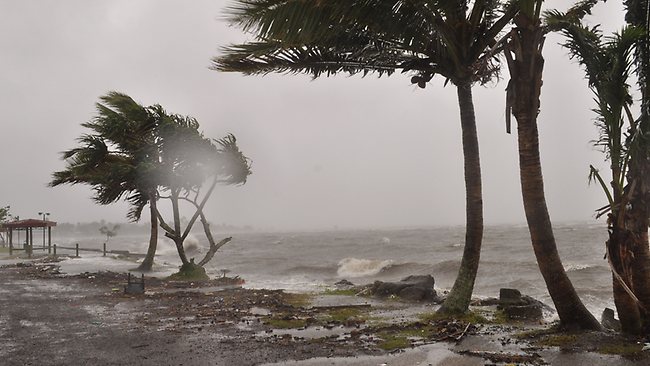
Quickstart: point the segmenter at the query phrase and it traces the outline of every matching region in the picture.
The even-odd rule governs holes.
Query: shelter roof
[[[39,227],[53,227],[57,225],[56,222],[38,219],[27,219],[23,220],[18,220],[4,223],[0,225],[0,227],[8,229],[10,228],[13,229],[34,228]]]

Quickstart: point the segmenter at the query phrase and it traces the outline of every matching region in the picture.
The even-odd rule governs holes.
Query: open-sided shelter
[[[52,243],[52,227],[56,226],[56,222],[38,219],[26,219],[3,223],[1,228],[5,231],[9,245],[10,253],[11,255],[16,250],[25,250],[30,257],[34,250],[48,250],[48,253],[51,253]],[[34,246],[34,229],[41,229],[43,239],[42,246]],[[21,232],[24,232],[24,239],[18,239]],[[16,238],[18,246],[14,246],[14,241]]]

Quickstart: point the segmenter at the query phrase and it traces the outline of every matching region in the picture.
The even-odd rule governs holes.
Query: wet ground
[[[237,280],[216,279],[206,283],[180,283],[151,278],[146,278],[146,293],[139,295],[125,295],[123,289],[127,279],[124,273],[102,272],[68,276],[60,275],[57,263],[41,260],[34,263],[15,261],[0,267],[0,363],[6,365],[302,365],[310,366],[353,365],[359,366],[466,365],[502,365],[511,364],[534,365],[647,365],[647,355],[638,352],[640,346],[628,340],[623,346],[632,346],[635,352],[624,357],[593,352],[605,342],[619,342],[608,335],[559,335],[545,346],[535,345],[536,340],[517,338],[514,334],[546,328],[533,324],[471,324],[467,322],[442,320],[423,320],[421,316],[436,309],[431,305],[331,294],[311,296],[294,295],[272,290],[248,290],[237,287]]]

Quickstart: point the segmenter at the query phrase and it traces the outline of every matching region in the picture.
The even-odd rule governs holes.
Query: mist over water
[[[222,268],[230,270],[229,276],[238,275],[246,280],[246,287],[284,289],[295,291],[318,291],[344,278],[356,284],[364,284],[379,280],[398,280],[409,275],[432,274],[436,281],[435,287],[440,291],[448,289],[453,285],[463,250],[464,226],[447,227],[412,229],[258,233],[215,233],[215,239],[233,235],[232,242],[221,248],[206,268],[211,275],[218,276]],[[551,301],[535,260],[527,228],[523,226],[504,225],[485,227],[482,255],[475,290],[475,296],[497,296],[501,287],[516,288],[551,305]],[[611,275],[603,255],[607,232],[601,224],[572,223],[556,225],[555,232],[560,253],[569,276],[588,308],[598,316],[605,306],[614,307],[611,292]],[[126,271],[136,267],[135,263],[103,257],[96,253],[82,253],[82,258],[66,260],[62,265],[63,271],[76,272],[106,270]],[[162,236],[159,241],[154,276],[162,276],[172,273],[180,265],[174,244]],[[147,235],[118,236],[109,241],[109,249],[127,250],[137,253],[145,253],[148,243]],[[198,235],[188,237],[186,244],[188,257],[200,260],[208,247],[207,241]],[[72,246],[78,242],[80,246],[100,248],[105,238],[97,237],[73,238],[56,237],[55,243]]]

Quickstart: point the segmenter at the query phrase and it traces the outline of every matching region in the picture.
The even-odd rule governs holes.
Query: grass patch
[[[538,345],[552,347],[557,347],[566,348],[575,345],[577,341],[577,335],[571,334],[561,334],[557,335],[552,335],[542,339],[536,342]]]
[[[284,302],[289,305],[296,307],[305,307],[310,304],[313,296],[309,294],[303,293],[285,293],[283,297]]]
[[[319,320],[326,323],[331,322],[347,324],[350,323],[365,323],[368,319],[368,313],[362,309],[352,307],[348,308],[343,308],[333,309],[328,311],[320,316]]]
[[[279,329],[289,329],[302,328],[307,326],[307,319],[291,319],[279,318],[269,317],[265,319],[265,323],[274,328]]]
[[[210,279],[206,272],[204,268],[191,262],[181,266],[179,272],[173,274],[166,278],[169,280],[176,281],[206,281]]]
[[[402,349],[407,348],[411,346],[411,342],[406,336],[402,335],[392,335],[385,333],[378,335],[383,339],[376,345],[380,348],[386,351],[392,351],[398,349]]]
[[[9,253],[9,247],[0,247],[0,253]]]
[[[625,356],[633,356],[641,353],[642,351],[643,345],[634,343],[613,343],[611,344],[607,344],[600,346],[597,350],[598,353],[605,354]]]

